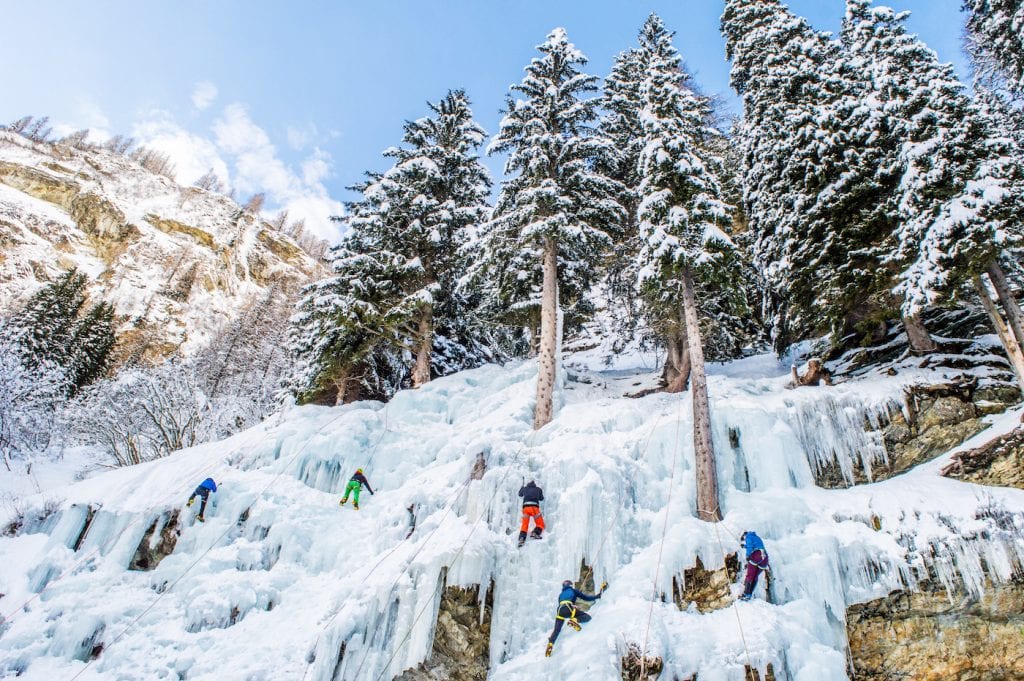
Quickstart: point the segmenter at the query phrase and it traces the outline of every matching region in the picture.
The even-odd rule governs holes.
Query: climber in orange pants
[[[534,539],[540,539],[545,526],[544,520],[540,510],[539,504],[544,499],[542,490],[532,480],[519,490],[518,496],[523,497],[523,514],[518,544],[521,548],[526,540],[531,518],[533,518],[535,526],[531,535]]]

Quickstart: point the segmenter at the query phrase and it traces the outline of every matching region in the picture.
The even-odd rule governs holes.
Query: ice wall
[[[778,679],[846,679],[845,607],[930,579],[968,596],[992,581],[1007,581],[1021,565],[1024,493],[989,489],[940,478],[931,463],[885,482],[832,491],[813,486],[815,466],[837,464],[844,472],[885,459],[881,441],[863,427],[880,421],[903,392],[899,383],[869,382],[785,391],[786,375],[728,372],[709,377],[724,522],[713,524],[696,520],[689,394],[622,399],[624,375],[580,374],[584,381],[563,383],[557,419],[536,434],[530,430],[535,370],[527,363],[468,371],[398,395],[391,402],[291,409],[232,439],[182,452],[166,460],[105,474],[61,490],[57,512],[0,541],[0,672],[30,679],[359,679],[390,679],[429,656],[442,585],[494,585],[490,654],[491,679],[618,678],[618,656],[628,643],[642,644],[665,659],[664,677],[742,680],[744,667],[774,665]],[[775,606],[758,600],[706,614],[679,610],[671,600],[671,582],[699,558],[710,568],[738,549],[738,534],[756,529],[767,542],[773,565]],[[543,658],[560,582],[580,577],[581,562],[612,584],[582,632],[564,631],[551,658]],[[148,573],[126,569],[153,520],[182,508],[181,534],[172,553]],[[519,486],[532,478],[544,488],[547,534],[518,550]],[[196,483],[210,474],[220,484],[203,525],[182,505]],[[377,494],[364,491],[359,511],[337,505],[344,482],[361,465]],[[488,464],[480,480],[469,475],[479,453]]]

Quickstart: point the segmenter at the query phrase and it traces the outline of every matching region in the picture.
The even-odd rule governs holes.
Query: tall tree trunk
[[[336,390],[335,405],[342,405],[353,401],[350,386],[352,374],[351,370],[347,369],[333,379],[333,382]]]
[[[690,376],[691,369],[690,354],[684,326],[669,333],[667,341],[668,349],[665,367],[663,371],[663,378],[665,385],[664,391],[668,393],[678,393],[684,391]]]
[[[1019,382],[1024,389],[1024,355],[1012,332],[1009,328],[989,294],[979,274],[974,274],[973,283],[982,303],[992,322],[1009,359],[1017,375]]]
[[[421,311],[418,323],[418,330],[419,342],[416,357],[416,362],[412,374],[412,384],[415,389],[430,381],[431,375],[432,325],[432,308],[425,305]]]
[[[904,314],[902,320],[906,331],[911,352],[918,355],[927,354],[936,351],[937,347],[920,318],[919,314],[908,315]]]
[[[720,521],[721,515],[718,500],[717,473],[711,436],[710,415],[704,360],[692,279],[689,269],[685,269],[683,275],[683,304],[691,367],[691,395],[693,404],[694,440],[697,486],[697,509],[698,517],[707,521]]]
[[[541,317],[541,330],[539,350],[539,365],[534,423],[534,430],[539,429],[551,421],[553,417],[553,407],[552,402],[556,371],[557,335],[557,308],[558,304],[557,277],[557,243],[549,236],[545,241],[542,265],[543,279]]]
[[[997,261],[993,260],[987,268],[987,272],[1005,312],[1008,323],[1013,332],[1018,345],[1024,347],[1024,315],[1019,304],[1010,290],[1008,281],[1002,268]]]

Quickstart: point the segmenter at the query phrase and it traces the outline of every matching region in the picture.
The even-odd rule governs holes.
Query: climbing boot
[[[553,643],[549,642],[547,644],[545,653],[545,657],[549,657],[552,655],[553,647]]]
[[[576,619],[569,619],[565,621],[567,625],[576,631],[581,631],[581,626]]]
[[[193,496],[192,498],[188,499],[187,503],[187,507],[191,507],[194,503],[195,499]]]
[[[347,502],[347,498],[342,498],[339,503],[340,506],[344,506]]]
[[[517,547],[521,547],[525,544],[527,536],[527,532],[520,532],[519,534]]]
[[[355,510],[359,510],[359,506],[358,503],[354,502],[353,505],[353,506]]]
[[[749,594],[745,593],[739,597],[739,600],[746,602],[751,600],[753,594]]]
[[[542,530],[539,528],[535,527],[531,533],[532,538],[536,539],[540,539],[542,535]]]
[[[205,522],[205,520],[203,516],[197,516],[197,518],[196,518],[198,522]]]

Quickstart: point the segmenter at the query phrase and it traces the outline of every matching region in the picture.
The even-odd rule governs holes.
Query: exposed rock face
[[[640,646],[634,643],[628,643],[626,650],[622,655],[620,664],[621,670],[621,678],[625,681],[655,681],[660,677],[664,665],[661,657],[647,655],[643,655]]]
[[[992,440],[983,446],[957,455],[942,472],[946,476],[981,484],[1014,487],[1024,489],[1024,426]]]
[[[734,600],[731,595],[730,587],[736,580],[740,568],[738,556],[734,553],[727,555],[724,567],[713,570],[707,570],[698,556],[695,566],[684,571],[681,582],[675,575],[673,579],[673,600],[682,611],[687,609],[693,604],[702,614],[729,606]]]
[[[129,566],[130,570],[148,571],[156,568],[162,560],[173,552],[179,536],[178,525],[179,510],[174,510],[155,519],[145,533]]]
[[[487,591],[485,599],[481,602],[479,584],[469,588],[446,586],[442,595],[436,626],[431,657],[417,668],[408,670],[396,679],[402,681],[486,681],[489,667],[489,645],[494,586],[492,582]]]
[[[872,468],[870,481],[860,466],[854,469],[854,481],[858,484],[890,478],[953,448],[986,428],[983,417],[989,414],[1000,413],[1021,399],[1020,391],[1010,384],[990,383],[980,387],[975,379],[927,386],[912,386],[905,394],[905,411],[893,410],[882,430],[888,462],[876,461]],[[817,485],[827,488],[841,488],[849,485],[836,464],[816,471],[815,477]]]
[[[851,606],[847,612],[847,628],[851,649],[852,678],[858,681],[891,681],[897,679],[913,679],[917,681],[1015,681],[1024,678],[1024,649],[1021,645],[1021,632],[1024,625],[1024,579],[1013,584],[1000,586],[988,585],[981,600],[965,600],[958,594],[951,603],[946,590],[928,589],[910,594],[900,591],[872,602]]]
[[[128,158],[106,150],[83,150],[31,142],[16,134],[0,131],[0,313],[8,310],[73,266],[90,276],[89,302],[104,300],[114,305],[119,345],[115,363],[133,360],[156,361],[176,352],[186,354],[204,345],[220,327],[231,321],[250,304],[264,298],[272,285],[285,292],[319,275],[321,267],[287,237],[224,196],[192,187],[181,187],[165,177],[150,172]]]

